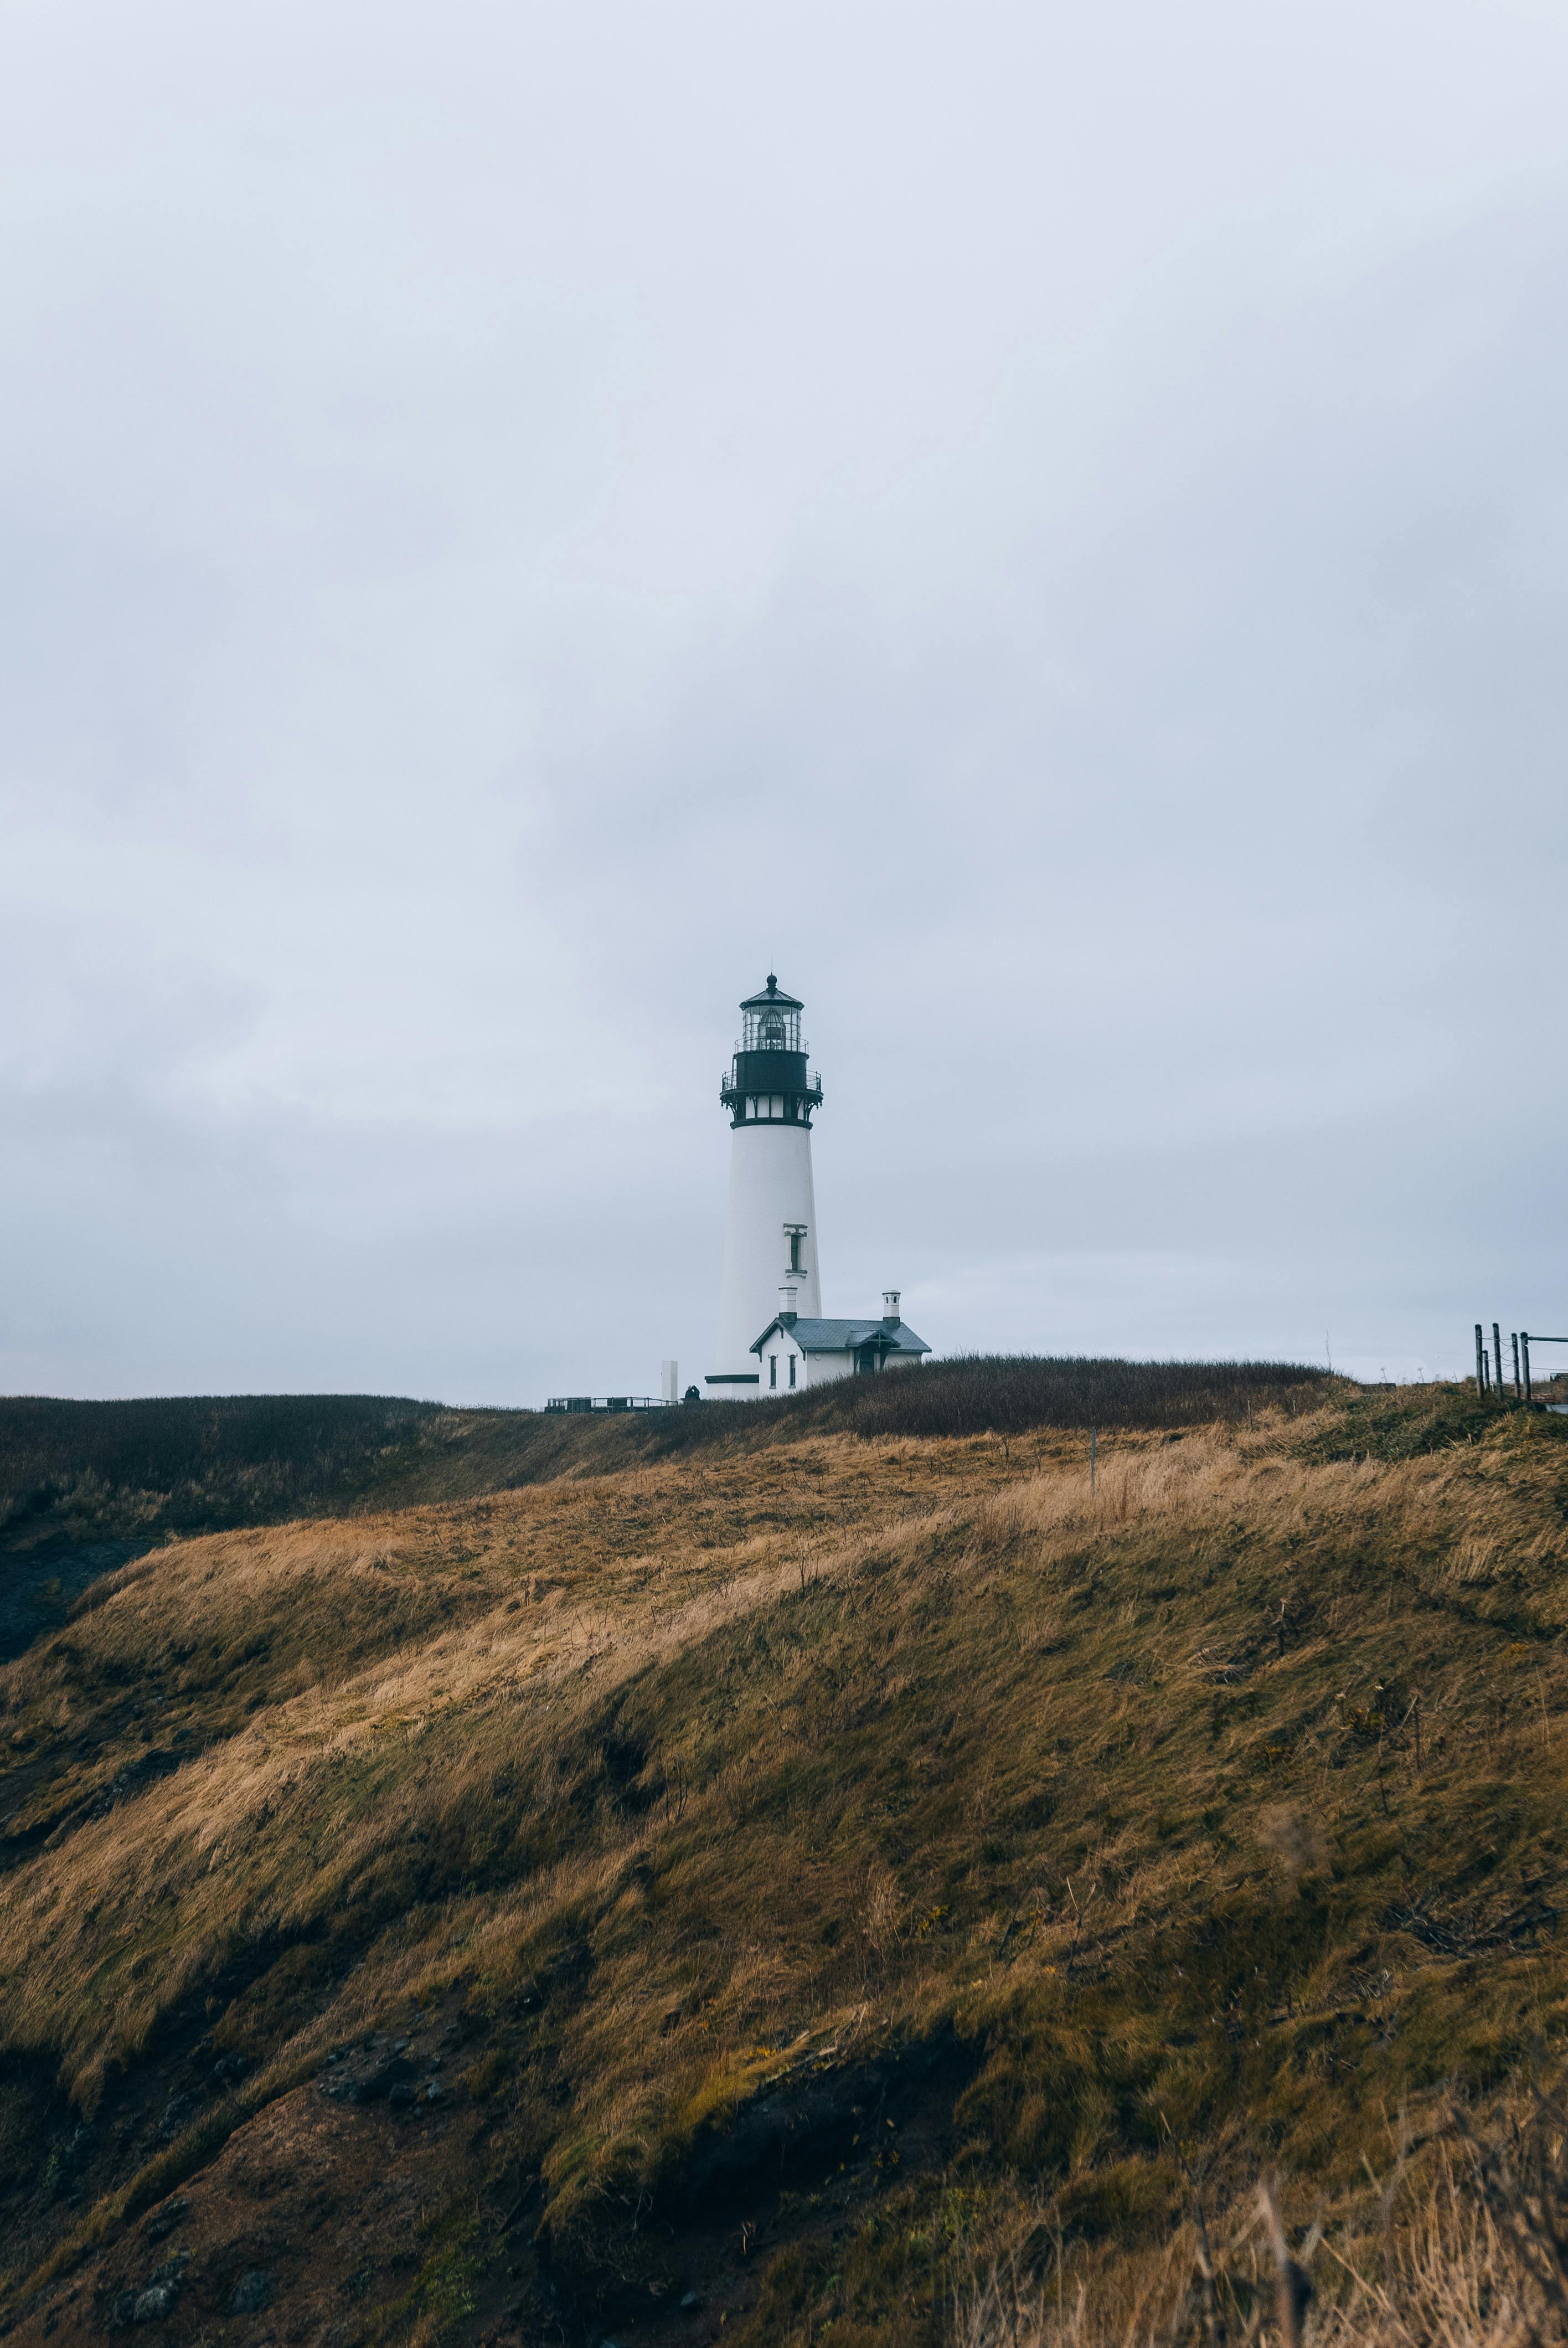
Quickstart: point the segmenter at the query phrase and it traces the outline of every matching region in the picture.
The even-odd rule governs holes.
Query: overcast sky
[[[12,0],[0,17],[0,1389],[77,1395],[353,1389],[527,1404],[560,1390],[657,1392],[661,1357],[712,1367],[729,1135],[716,1094],[744,995],[772,969],[799,996],[827,1093],[815,1143],[825,1310],[864,1312],[890,1282],[935,1348],[1332,1356],[1364,1375],[1462,1370],[1475,1318],[1568,1331],[1564,1081],[1568,476],[1568,22],[1558,0],[1009,0],[342,3]]]

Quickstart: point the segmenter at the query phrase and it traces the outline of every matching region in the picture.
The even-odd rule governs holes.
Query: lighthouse
[[[757,1394],[763,1381],[753,1341],[780,1308],[781,1289],[794,1290],[794,1304],[803,1317],[821,1316],[821,1286],[811,1151],[812,1115],[824,1097],[820,1079],[809,1067],[801,1033],[802,1002],[783,991],[771,973],[764,988],[742,1003],[743,1032],[719,1092],[733,1128],[717,1362],[704,1382],[710,1396],[740,1399]]]

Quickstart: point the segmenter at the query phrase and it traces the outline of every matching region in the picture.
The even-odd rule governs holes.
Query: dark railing
[[[749,1083],[739,1086],[734,1082],[733,1066],[721,1074],[720,1100],[726,1100],[743,1094],[770,1097],[774,1091],[783,1092],[797,1091],[798,1087],[764,1084],[753,1085]],[[822,1083],[819,1072],[807,1069],[804,1097],[820,1103],[823,1096]]]
[[[545,1406],[546,1412],[567,1413],[605,1413],[659,1408],[670,1406],[663,1397],[632,1396],[561,1396],[548,1399]]]

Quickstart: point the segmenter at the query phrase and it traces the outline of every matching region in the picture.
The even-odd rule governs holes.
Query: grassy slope
[[[1218,1415],[1238,1417],[1266,1398],[1299,1403],[1325,1385],[1324,1375],[1283,1365],[1132,1365],[1122,1361],[956,1360],[927,1370],[919,1379],[860,1380],[778,1401],[591,1418],[511,1409],[451,1409],[435,1403],[357,1395],[216,1396],[85,1402],[42,1397],[0,1397],[0,1662],[23,1652],[41,1632],[62,1622],[88,1584],[172,1536],[466,1498],[569,1474],[613,1472],[642,1460],[798,1437],[803,1431],[886,1435],[1005,1431],[1045,1425],[1195,1425]]]
[[[98,1402],[0,1396],[0,1531],[15,1539],[188,1533],[434,1499],[466,1498],[569,1472],[599,1472],[699,1450],[794,1439],[804,1431],[875,1435],[1004,1432],[1049,1426],[1180,1426],[1245,1412],[1270,1398],[1298,1404],[1331,1384],[1321,1373],[1285,1364],[1132,1364],[1113,1360],[966,1357],[930,1366],[917,1380],[855,1381],[758,1403],[586,1418],[514,1409],[452,1409],[437,1403],[356,1395],[200,1396]]]
[[[175,2328],[220,2328],[238,2260],[274,2274],[281,2336],[517,2335],[712,2337],[830,2343],[934,2338],[951,2246],[1005,2239],[1024,2209],[1089,2271],[1164,2239],[1184,2199],[1184,2156],[1218,2201],[1274,2160],[1303,2198],[1347,2193],[1403,2106],[1416,2127],[1446,2083],[1483,2090],[1563,2036],[1563,1589],[1568,1425],[1431,1395],[1358,1398],[1182,1437],[1127,1429],[1103,1448],[1094,1497],[1078,1435],[878,1438],[784,1426],[655,1458],[454,1505],[187,1540],[128,1568],[6,1675],[12,1773],[0,1982],[9,2054],[0,2137],[14,2308],[26,2328],[93,2329],[155,2266],[134,2221],[178,2184],[193,2260]],[[331,2051],[383,2031],[447,2054],[450,2093],[421,2118],[326,2103],[312,2084]],[[418,2177],[376,2231],[369,2199]]]

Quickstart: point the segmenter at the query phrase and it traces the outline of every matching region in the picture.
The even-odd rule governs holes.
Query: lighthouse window
[[[788,1358],[788,1383],[790,1387],[794,1388],[796,1382],[796,1356],[792,1354]]]
[[[777,1375],[778,1356],[774,1354],[769,1356],[770,1377],[769,1382],[771,1388],[776,1388],[777,1383]]]
[[[764,1048],[783,1048],[785,1041],[785,1030],[783,1016],[775,1012],[768,1014],[762,1023],[762,1041]]]

